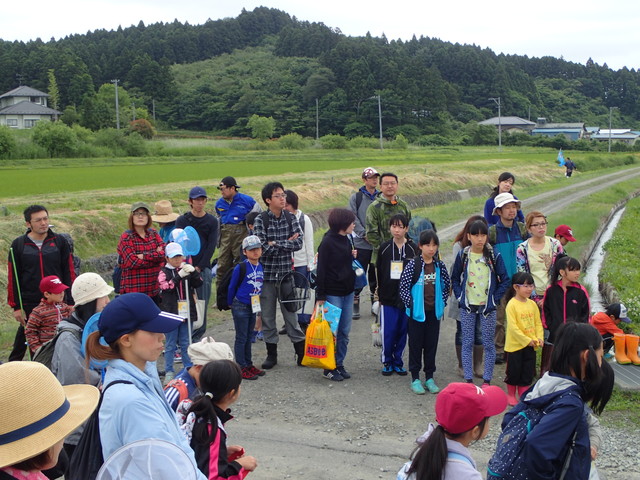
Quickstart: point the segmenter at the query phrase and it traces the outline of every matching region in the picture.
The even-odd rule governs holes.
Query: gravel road
[[[410,377],[380,376],[380,349],[371,345],[369,305],[365,299],[362,319],[353,322],[349,350],[345,365],[354,377],[342,382],[331,382],[323,378],[320,370],[295,366],[292,346],[286,336],[280,336],[278,365],[259,380],[243,382],[240,401],[232,408],[236,419],[227,425],[230,443],[244,445],[246,452],[258,458],[259,466],[250,476],[253,480],[306,479],[322,480],[393,479],[413,449],[415,440],[433,420],[434,395],[417,396],[409,390]],[[604,449],[596,464],[603,479],[640,479],[639,431],[604,428]],[[525,210],[536,208],[549,213],[613,184],[640,174],[640,167],[582,182],[573,180],[562,193],[562,201],[558,191],[548,192],[523,201]],[[455,322],[447,318],[442,324],[437,361],[436,382],[442,388],[451,382],[458,381],[454,344]],[[489,436],[471,447],[480,472],[484,471],[497,439],[501,417],[493,420]],[[225,322],[210,329],[208,333],[216,339],[233,345],[234,331],[230,316]],[[442,243],[458,232],[463,223],[440,229]],[[265,358],[265,347],[261,341],[254,345],[254,362],[259,365]],[[494,383],[503,387],[504,365],[497,365],[494,374]]]

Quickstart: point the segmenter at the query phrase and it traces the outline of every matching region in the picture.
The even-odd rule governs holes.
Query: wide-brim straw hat
[[[0,366],[0,411],[2,415],[0,422],[0,468],[16,464],[46,451],[66,437],[84,422],[96,408],[99,398],[99,392],[96,387],[89,385],[74,385],[62,386],[50,370],[42,364],[35,362],[10,362]]]
[[[175,221],[179,216],[179,214],[173,212],[171,202],[167,200],[160,200],[154,204],[155,211],[152,217],[152,221],[160,223],[167,223]]]

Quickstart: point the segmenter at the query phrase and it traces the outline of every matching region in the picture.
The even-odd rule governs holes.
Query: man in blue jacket
[[[516,272],[516,252],[518,245],[529,237],[525,224],[516,220],[517,213],[520,209],[521,202],[510,193],[501,193],[494,198],[495,206],[492,214],[500,217],[497,223],[489,227],[489,241],[496,251],[502,255],[506,271],[510,279]],[[505,305],[504,296],[496,310],[497,317],[496,322],[495,342],[496,348],[496,364],[501,364],[505,362],[504,346],[505,340]]]

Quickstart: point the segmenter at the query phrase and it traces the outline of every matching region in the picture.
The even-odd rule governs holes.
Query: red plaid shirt
[[[164,244],[160,236],[154,229],[149,228],[145,239],[135,232],[124,232],[120,238],[117,250],[121,260],[122,272],[120,294],[135,292],[143,293],[153,297],[159,295],[158,273],[165,261]],[[138,258],[138,254],[143,254],[143,259]],[[156,250],[161,247],[160,252]]]

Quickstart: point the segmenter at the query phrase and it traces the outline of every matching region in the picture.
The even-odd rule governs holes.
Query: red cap
[[[67,285],[63,284],[61,280],[56,276],[52,275],[43,278],[40,283],[39,288],[42,293],[47,292],[54,294],[58,294],[64,291],[69,288]]]
[[[507,405],[507,398],[505,392],[497,386],[489,386],[482,388],[470,383],[451,383],[438,394],[435,405],[436,421],[448,432],[452,434],[460,434],[470,430],[481,422],[484,418],[496,415],[504,411]]]
[[[555,235],[559,235],[562,237],[566,238],[567,240],[571,242],[575,242],[577,240],[573,237],[573,233],[571,228],[567,225],[562,224],[555,228]]]

